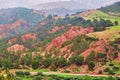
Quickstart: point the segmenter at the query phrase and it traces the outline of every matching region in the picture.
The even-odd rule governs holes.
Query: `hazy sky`
[[[45,3],[59,1],[71,1],[69,0],[0,0],[0,8],[5,8],[18,7],[31,7],[31,8],[36,5],[41,3]],[[100,0],[103,1],[109,1],[109,3],[113,3],[117,1],[120,1],[120,0]],[[81,0],[74,0],[77,1],[83,1]],[[97,1],[98,0],[96,0],[96,1]]]

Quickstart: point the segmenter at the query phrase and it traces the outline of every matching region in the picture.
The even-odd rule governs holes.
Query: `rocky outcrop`
[[[13,39],[8,40],[7,44],[11,44],[15,42],[17,42],[17,38],[13,38]]]
[[[22,19],[19,20],[12,24],[4,24],[6,25],[0,24],[0,39],[7,37],[7,35],[4,36],[4,33],[7,33],[11,31],[17,27],[21,27],[22,24],[27,24],[27,21],[26,21]]]
[[[62,29],[62,30],[66,30],[65,27],[66,26],[56,26],[50,30],[49,31],[50,34],[52,34]]]
[[[59,27],[57,26],[53,28],[48,32],[50,33],[54,33],[58,31],[59,29]]]
[[[23,42],[25,42],[29,40],[30,39],[36,40],[37,36],[36,38],[36,34],[30,33],[22,35],[22,37],[21,37]]]
[[[52,42],[48,45],[46,50],[48,51],[54,46],[58,47],[66,41],[72,39],[77,36],[80,35],[86,34],[92,32],[93,32],[93,28],[92,27],[88,28],[79,27],[77,26],[72,26],[74,27],[70,27],[72,28],[65,33],[63,35],[59,36],[52,40]]]
[[[113,57],[112,52],[114,52],[114,48],[111,46],[110,46],[108,42],[104,40],[99,40],[95,42],[94,42],[90,45],[89,49],[82,53],[80,54],[86,58],[93,50],[95,52],[95,56],[97,59],[97,53],[103,53],[107,54],[108,57],[112,59]],[[110,53],[110,54],[109,55],[109,53]]]
[[[16,52],[18,51],[22,51],[27,48],[24,47],[24,45],[16,44],[12,46],[7,48],[8,51]]]

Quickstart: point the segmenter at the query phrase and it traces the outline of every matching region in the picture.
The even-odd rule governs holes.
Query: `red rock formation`
[[[7,44],[8,43],[9,44],[13,44],[11,43],[17,42],[17,38],[13,38],[13,39],[8,40]]]
[[[16,44],[12,46],[7,48],[8,51],[16,52],[19,51],[23,51],[25,49],[24,45]]]
[[[52,34],[60,30],[60,29],[65,30],[66,30],[64,26],[56,26],[50,30],[49,33]]]
[[[59,27],[57,26],[55,27],[48,32],[50,33],[54,33],[58,31],[59,29]]]
[[[30,39],[36,40],[37,36],[36,38],[36,34],[30,33],[26,34],[25,34],[21,37],[23,42],[25,42]]]
[[[5,38],[7,36],[6,33],[12,30],[17,27],[20,27],[21,24],[27,24],[27,21],[26,21],[22,19],[19,20],[12,24],[8,24],[2,25],[0,23],[0,31],[1,35],[0,33],[0,38]]]
[[[88,28],[84,28],[76,26],[72,26],[74,27],[71,27],[71,29],[67,31],[67,32],[60,36],[55,38],[56,39],[53,39],[51,43],[48,45],[46,50],[48,51],[54,46],[58,47],[59,46],[65,42],[66,41],[72,39],[77,36],[79,35],[86,34],[92,32],[93,32],[93,28],[92,27]]]
[[[45,25],[47,23],[43,22],[40,22],[39,25],[34,28],[36,30]]]
[[[109,45],[109,43],[103,40],[98,40],[100,41],[95,42],[90,45],[89,49],[82,53],[81,55],[85,57],[87,57],[93,50],[95,53],[96,58],[97,57],[97,53],[104,53],[108,54],[112,52],[113,52],[113,48]],[[106,53],[106,51],[105,46],[108,50]],[[110,56],[110,55],[109,54],[109,56]],[[112,57],[111,56],[111,58],[112,58]]]

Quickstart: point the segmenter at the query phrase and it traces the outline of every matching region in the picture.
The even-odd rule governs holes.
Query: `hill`
[[[6,38],[11,36],[15,36],[17,34],[21,34],[31,30],[31,28],[32,28],[36,25],[43,19],[44,19],[44,15],[40,13],[40,12],[36,10],[30,9],[19,7],[18,8],[14,8],[2,9],[0,11],[0,39],[2,38]]]
[[[111,5],[104,7],[100,8],[100,10],[111,15],[116,15],[120,16],[120,2],[116,2],[118,3],[115,3]]]
[[[22,17],[23,19],[18,20],[12,23],[12,22],[6,25],[2,24],[1,28],[1,34],[2,32],[6,32],[8,31],[13,33],[14,34],[21,30],[30,29],[32,30],[28,31],[25,31],[25,33],[19,34],[16,35],[5,39],[5,38],[0,40],[0,66],[1,68],[18,69],[34,69],[32,70],[41,69],[47,69],[52,71],[67,72],[74,73],[91,74],[95,74],[120,75],[119,68],[120,70],[120,58],[120,30],[119,17],[109,15],[108,13],[102,12],[104,11],[93,9],[95,10],[90,10],[83,12],[82,13],[73,15],[72,17],[68,15],[64,17],[54,16],[50,15],[41,20],[36,25],[31,28],[29,26],[29,22],[31,23],[28,19]],[[23,14],[26,10],[21,13],[21,8],[18,13],[19,14]],[[35,15],[39,15],[39,11],[35,11]],[[5,17],[3,18],[7,19],[10,17]],[[3,30],[4,26],[3,25],[7,26],[5,28]],[[33,13],[33,9],[32,12],[28,13],[29,14]],[[10,28],[11,26],[10,31],[9,30],[9,26]],[[16,16],[15,19],[17,18]],[[17,28],[18,30],[15,29]]]
[[[36,24],[34,23],[39,23],[43,17],[43,14],[42,14],[38,11],[31,9],[24,8],[20,7],[16,8],[14,8],[2,9],[0,11],[0,24],[9,24],[13,23],[19,19],[23,19],[27,21],[32,24],[32,23]]]

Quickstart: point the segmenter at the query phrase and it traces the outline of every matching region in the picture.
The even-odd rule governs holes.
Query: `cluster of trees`
[[[102,19],[98,20],[99,19],[87,20],[83,19],[85,18],[80,17],[68,18],[70,17],[66,17],[63,19],[59,18],[56,22],[56,25],[60,25],[58,26],[70,24],[74,26],[76,25],[86,27],[94,27],[96,31],[97,30],[100,31],[100,30],[104,30],[107,26],[108,27],[115,25],[109,20]],[[116,22],[115,22],[116,24],[118,23]]]

